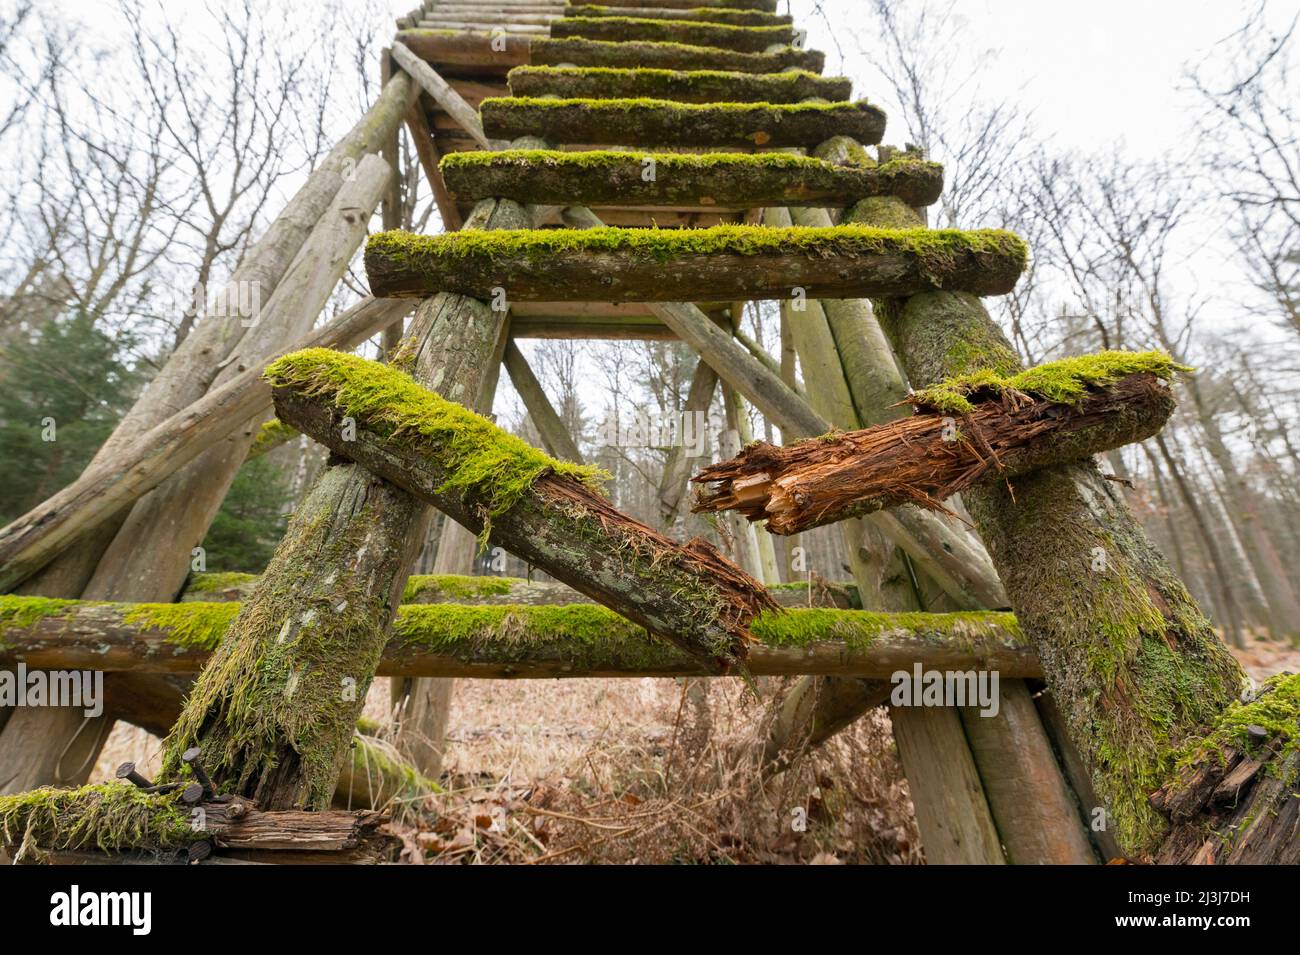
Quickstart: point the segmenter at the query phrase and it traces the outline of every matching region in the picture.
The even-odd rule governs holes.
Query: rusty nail
[[[198,746],[187,749],[181,756],[182,762],[189,766],[195,777],[202,786],[204,796],[212,796],[215,791],[210,778],[198,760],[201,752]]]
[[[116,778],[128,780],[137,787],[143,789],[148,789],[153,787],[153,783],[136,771],[136,766],[134,762],[128,761],[120,765],[115,774]]]

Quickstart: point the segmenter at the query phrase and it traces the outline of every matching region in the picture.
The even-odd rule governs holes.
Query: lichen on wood
[[[46,787],[17,794],[0,796],[0,844],[16,848],[19,860],[30,853],[38,858],[41,850],[173,850],[183,848],[204,836],[190,824],[189,808],[180,803],[180,791],[164,794],[147,793],[133,786],[124,784],[96,784],[73,789]]]

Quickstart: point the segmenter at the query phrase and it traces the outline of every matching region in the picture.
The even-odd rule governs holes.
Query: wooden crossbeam
[[[792,23],[792,17],[787,14],[776,14],[764,9],[738,9],[715,5],[694,4],[680,7],[659,7],[631,3],[624,5],[571,4],[563,7],[564,17],[594,18],[601,17],[628,17],[640,19],[666,19],[680,21],[699,21],[736,26],[755,26],[786,25]]]
[[[883,135],[886,120],[883,111],[866,101],[826,104],[815,103],[775,104],[705,104],[643,99],[556,99],[521,97],[488,98],[479,105],[483,126],[488,136],[504,139],[533,135],[557,144],[599,144],[658,147],[669,146],[740,148],[767,147],[813,147],[842,131],[866,143],[877,143]]]
[[[847,227],[815,230],[730,226],[704,230],[604,229],[545,231],[519,230],[478,237],[466,233],[432,236],[385,232],[371,237],[365,259],[372,294],[382,297],[421,297],[436,291],[451,291],[486,299],[503,292],[512,301],[562,300],[668,302],[723,296],[736,300],[808,298],[910,294],[942,287],[980,294],[1002,294],[1012,289],[1026,262],[1025,246],[1013,235],[999,231],[864,230]]]
[[[813,158],[780,153],[732,154],[633,153],[609,151],[577,152],[508,150],[496,153],[463,152],[444,158],[440,168],[448,189],[460,201],[498,196],[528,203],[552,204],[682,206],[711,206],[748,208],[757,203],[766,206],[847,206],[869,196],[898,195],[911,206],[926,206],[937,199],[942,189],[942,169],[938,164],[908,159],[871,167],[837,165]]]
[[[791,70],[778,73],[751,73],[715,70],[674,70],[639,68],[520,66],[510,71],[507,77],[512,95],[522,97],[555,96],[562,98],[648,98],[694,103],[733,102],[794,103],[815,98],[835,103],[850,99],[852,84],[847,77],[825,77],[803,70]]]
[[[551,36],[557,38],[576,38],[609,41],[651,41],[723,48],[747,52],[760,53],[774,45],[791,44],[795,33],[789,23],[759,26],[735,26],[714,22],[609,16],[605,17],[572,17],[554,21],[550,27]]]

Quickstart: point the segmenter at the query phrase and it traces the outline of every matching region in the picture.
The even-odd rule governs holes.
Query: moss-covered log
[[[702,486],[694,512],[738,511],[752,521],[765,519],[771,533],[792,534],[851,517],[908,503],[943,511],[942,502],[980,482],[1009,479],[1045,467],[1071,462],[1150,437],[1162,427],[1175,407],[1167,381],[1180,367],[1162,353],[1109,352],[1045,365],[1009,378],[987,375],[962,382],[946,382],[908,398],[921,413],[882,425],[778,447],[759,441],[735,458],[707,467],[691,479]]]
[[[711,70],[623,69],[603,67],[570,67],[522,66],[509,71],[508,80],[512,95],[519,97],[555,96],[568,99],[603,98],[646,98],[692,103],[728,102],[793,103],[815,98],[833,102],[847,101],[851,97],[852,83],[847,77],[825,77],[803,70],[792,70],[769,74]]]
[[[713,206],[750,209],[755,206],[846,206],[868,196],[894,195],[913,206],[927,206],[938,198],[944,181],[941,165],[917,160],[901,160],[870,168],[830,164],[818,159],[781,153],[732,153],[710,154],[651,153],[642,155],[613,151],[571,152],[526,150],[496,152],[458,152],[443,158],[440,168],[448,189],[457,199],[472,200],[500,196],[523,202],[543,204]]]
[[[674,43],[760,53],[771,46],[791,44],[795,35],[789,22],[758,26],[731,25],[717,22],[655,18],[616,16],[572,17],[551,22],[551,37],[562,39],[573,38],[615,42],[642,41]]]
[[[0,798],[0,844],[9,848],[17,859],[40,859],[45,852],[72,851],[182,853],[195,843],[204,841],[237,855],[302,852],[312,861],[382,862],[395,860],[402,843],[382,828],[388,817],[372,811],[266,812],[246,800],[226,797],[201,804],[201,812],[181,801],[180,790],[165,794],[148,793],[127,784],[101,784],[72,789],[44,788]]]
[[[790,69],[800,69],[820,74],[824,65],[824,54],[820,51],[791,48],[757,53],[703,46],[656,42],[615,42],[581,39],[539,38],[531,41],[527,63],[531,65],[628,68],[650,68],[674,70],[715,70],[754,73],[775,73]]]
[[[879,143],[886,121],[883,111],[866,101],[838,103],[685,103],[652,99],[555,99],[520,97],[501,97],[482,100],[480,110],[484,131],[491,137],[511,140],[531,135],[553,143],[662,147],[671,146],[731,148],[776,147],[812,147],[840,131],[868,143]]]
[[[616,10],[624,8],[650,8],[664,10],[697,9],[722,10],[726,9],[763,11],[771,13],[777,9],[777,0],[606,0],[601,6]]]
[[[1169,831],[1153,858],[1157,863],[1178,864],[1300,864],[1300,676],[1289,674],[1270,679],[1249,701],[1229,706],[1208,735],[1189,744],[1180,754],[1175,775],[1152,796],[1151,803],[1170,823]]]
[[[515,678],[682,676],[710,675],[708,665],[606,607],[584,604],[555,606],[414,604],[400,607],[377,670],[380,675]],[[1021,639],[1013,616],[994,612],[893,614],[808,607],[764,614],[752,621],[753,643],[746,666],[754,675],[830,674],[881,679],[919,663],[929,669],[998,669],[1005,677],[1038,675],[1038,664]],[[9,621],[0,632],[0,668],[23,662],[30,668],[94,668],[108,671],[195,672],[223,642],[240,607],[235,603],[117,604],[6,597],[2,606]]]
[[[411,575],[407,581],[402,599],[402,604],[558,605],[596,602],[567,585],[554,581],[537,581],[518,578],[448,574]],[[769,585],[768,590],[782,607],[862,609],[855,583],[818,580],[812,584],[802,581]],[[187,602],[219,602],[240,601],[256,584],[258,575],[243,573],[205,573],[192,575],[181,600]]]
[[[743,662],[750,637],[747,624],[759,611],[777,606],[763,588],[699,538],[683,546],[618,512],[592,487],[599,474],[593,469],[551,459],[477,415],[422,388],[392,367],[320,350],[301,352],[275,362],[267,371],[280,417],[332,449],[436,507],[462,524],[702,659],[705,665],[722,671]]]
[[[899,295],[935,288],[960,289],[978,294],[1003,294],[1014,286],[1026,262],[1026,249],[1018,237],[1003,231],[878,230],[842,226],[828,229],[778,229],[749,226],[723,226],[696,230],[617,229],[518,231],[420,236],[398,231],[372,235],[364,259],[372,293],[378,297],[422,297],[434,291],[451,291],[487,299],[503,288],[509,301],[574,301],[643,302],[775,299]]]
[[[423,775],[406,762],[392,745],[359,732],[353,738],[350,759],[345,763],[334,794],[334,805],[338,808],[383,810],[395,804],[399,812],[407,807],[417,807],[429,796],[441,791],[437,783]]]
[[[565,17],[589,18],[602,17],[628,17],[640,19],[668,19],[678,21],[703,21],[734,26],[756,26],[789,25],[792,21],[791,16],[776,14],[765,9],[736,9],[717,4],[681,4],[677,6],[658,6],[631,2],[618,5],[567,4],[562,12]],[[788,42],[788,38],[777,42]]]

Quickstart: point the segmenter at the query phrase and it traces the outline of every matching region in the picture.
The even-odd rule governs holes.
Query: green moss
[[[681,20],[619,16],[602,17],[568,17],[556,21],[552,29],[555,36],[580,36],[583,32],[620,33],[627,35],[636,32],[665,35],[678,34],[723,41],[729,38],[768,38],[768,44],[788,42],[793,34],[790,23],[753,26],[727,24],[700,20]],[[555,32],[557,26],[564,32]]]
[[[943,381],[914,393],[910,399],[917,407],[941,413],[968,414],[974,410],[973,401],[995,400],[1003,395],[1017,393],[1034,396],[1054,403],[1075,405],[1085,397],[1090,389],[1103,388],[1128,375],[1150,374],[1167,381],[1177,372],[1191,372],[1191,368],[1177,363],[1165,353],[1157,351],[1139,352],[1106,351],[1095,354],[1062,359],[1008,375],[991,370],[976,371]]]
[[[718,103],[689,103],[645,97],[604,99],[600,98],[493,97],[484,99],[480,105],[480,111],[502,110],[506,111],[580,109],[600,113],[633,113],[645,111],[659,111],[675,113],[683,117],[736,115],[760,112],[774,112],[786,115],[822,114],[833,117],[837,115],[858,114],[869,111],[880,112],[878,108],[863,100],[847,102],[813,103],[728,102]]]
[[[255,458],[262,455],[297,436],[299,432],[290,426],[282,423],[277,418],[273,418],[263,423],[248,452],[248,458]]]
[[[186,589],[186,594],[199,593],[207,593],[244,588],[250,586],[258,580],[258,575],[244,572],[208,572],[192,574]]]
[[[15,795],[0,796],[0,842],[21,847],[20,854],[28,850],[153,850],[160,851],[181,849],[204,836],[191,826],[187,808],[179,802],[179,792],[163,795],[145,793],[133,786],[120,784],[101,784],[72,789],[42,788]]]
[[[457,492],[473,495],[482,501],[488,521],[512,507],[542,475],[552,473],[570,476],[596,489],[605,474],[598,469],[553,459],[479,415],[418,385],[411,377],[391,367],[328,349],[310,349],[283,356],[268,367],[265,374],[273,386],[288,387],[324,399],[344,414],[389,428],[394,438],[412,432],[438,445],[450,477],[439,489],[440,493]],[[464,235],[490,235],[495,233],[468,232]]]
[[[708,14],[700,19],[706,22],[729,25],[760,26],[765,24],[786,25],[790,24],[790,17],[763,11],[735,9],[713,6],[706,9],[703,4],[695,12]],[[566,18],[592,18],[605,19],[626,18],[620,11],[627,7],[613,7],[595,4],[573,4],[565,6],[564,13]],[[686,20],[680,22],[697,23],[701,20]],[[636,22],[644,22],[645,18],[635,18]]]
[[[1206,737],[1183,747],[1179,755],[1179,765],[1184,766],[1200,761],[1213,754],[1222,758],[1229,748],[1259,759],[1263,757],[1265,748],[1277,747],[1277,752],[1268,759],[1272,765],[1279,765],[1293,751],[1300,747],[1300,674],[1283,673],[1272,677],[1260,688],[1252,702],[1234,704],[1224,711]],[[1254,739],[1249,733],[1250,727],[1259,727],[1267,731],[1267,739],[1261,742]]]
[[[437,602],[427,598],[439,596],[465,600],[478,597],[505,595],[510,592],[512,587],[524,581],[512,578],[442,574],[429,575],[413,575],[409,577],[405,586],[403,603],[432,603]]]
[[[188,602],[175,604],[145,603],[124,605],[130,608],[123,618],[123,624],[143,629],[159,629],[167,632],[166,642],[187,649],[213,650],[217,647],[239,611],[240,605],[234,602],[219,602],[213,603]]]
[[[552,150],[503,150],[497,152],[467,151],[448,154],[440,163],[444,169],[502,166],[506,167],[532,165],[554,168],[566,167],[594,173],[625,168],[630,165],[640,166],[646,158],[653,159],[659,172],[688,173],[699,170],[723,169],[767,169],[792,172],[829,170],[835,168],[830,164],[814,158],[778,152],[752,153],[715,153],[693,154],[654,152],[637,153],[602,150],[567,152]]]
[[[408,763],[400,760],[389,748],[359,733],[353,739],[353,746],[351,754],[351,773],[356,777],[370,780],[370,788],[376,796],[374,808],[380,808],[386,801],[408,802],[435,793],[443,793],[442,786],[420,773]]]
[[[9,594],[0,596],[0,638],[7,627],[26,628],[44,618],[61,616],[83,603],[75,600]]]
[[[819,59],[819,53],[790,46],[771,52],[754,53],[726,50],[711,46],[659,41],[622,41],[590,40],[578,38],[538,37],[530,41],[530,54],[533,63],[545,65],[573,58],[576,49],[588,54],[583,59],[622,62],[636,58],[651,57],[663,60],[671,58],[707,61],[722,59],[730,61],[760,62],[773,65],[783,65],[795,60],[802,61]]]
[[[593,85],[606,86],[633,83],[648,87],[682,91],[697,87],[723,89],[726,85],[739,82],[749,86],[791,91],[814,87],[839,92],[841,99],[846,98],[852,83],[846,78],[828,78],[801,68],[767,74],[752,74],[723,70],[676,70],[656,68],[594,67],[520,66],[511,70],[506,79],[512,84],[521,79],[570,79],[591,81]],[[789,94],[782,94],[779,101],[788,101]]]
[[[516,257],[534,259],[569,254],[632,252],[663,262],[685,255],[724,255],[797,254],[847,257],[887,253],[917,257],[922,271],[940,276],[953,260],[969,254],[1007,260],[1022,270],[1029,254],[1023,242],[1013,234],[1002,230],[895,230],[856,226],[813,228],[732,225],[699,229],[599,228],[580,230],[526,230],[470,231],[428,236],[392,230],[370,236],[366,254],[381,256],[403,267],[419,270],[420,262],[443,256],[493,260]]]

